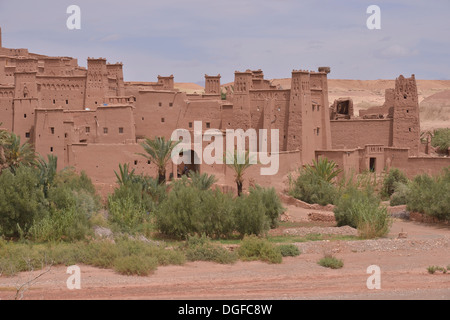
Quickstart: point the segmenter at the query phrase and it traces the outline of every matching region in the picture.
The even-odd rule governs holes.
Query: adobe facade
[[[223,95],[219,75],[205,75],[205,93],[189,95],[174,88],[174,76],[159,76],[156,82],[124,82],[122,63],[109,64],[105,58],[87,58],[87,68],[80,67],[77,60],[69,57],[52,57],[31,53],[26,49],[11,49],[2,47],[0,31],[0,121],[5,129],[12,131],[31,142],[40,155],[55,154],[58,158],[59,168],[70,166],[86,171],[97,185],[112,186],[115,181],[114,171],[120,163],[127,163],[139,173],[156,174],[156,166],[137,154],[143,151],[139,143],[145,138],[164,137],[168,139],[176,129],[186,129],[193,135],[195,121],[202,121],[202,132],[217,128],[224,136],[226,129],[278,129],[280,169],[275,176],[259,176],[257,164],[248,171],[249,179],[264,185],[281,185],[283,179],[288,173],[320,156],[326,156],[336,161],[341,167],[358,172],[369,169],[381,172],[386,166],[396,166],[415,174],[426,168],[435,171],[450,164],[449,159],[420,158],[420,127],[417,94],[414,76],[408,79],[401,76],[397,79],[395,89],[390,90],[385,105],[359,117],[354,117],[351,101],[344,99],[329,107],[327,78],[330,68],[322,66],[317,72],[302,70],[292,70],[290,89],[280,89],[267,80],[261,70],[235,71],[234,88]],[[203,164],[190,167],[192,169],[215,174],[220,184],[234,186],[234,175],[224,164]],[[178,166],[168,164],[168,176],[178,176]],[[367,116],[373,111],[377,116]]]

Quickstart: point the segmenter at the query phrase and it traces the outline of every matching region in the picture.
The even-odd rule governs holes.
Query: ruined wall
[[[392,119],[370,120],[365,120],[355,119],[353,120],[340,120],[330,121],[331,128],[332,144],[332,149],[342,149],[346,148],[351,149],[361,147],[362,149],[365,145],[374,144],[380,144],[386,146],[391,146],[392,142]]]
[[[338,168],[343,170],[343,174],[344,173],[349,175],[361,172],[361,157],[359,149],[349,149],[347,150],[318,150],[315,152],[316,160],[322,157],[326,158],[335,162]]]

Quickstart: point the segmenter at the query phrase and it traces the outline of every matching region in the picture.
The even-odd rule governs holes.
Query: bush
[[[250,235],[259,235],[266,234],[270,228],[270,218],[266,215],[266,211],[262,194],[259,192],[254,192],[247,195],[242,195],[235,200],[234,214],[236,226],[236,230],[240,233],[241,236]]]
[[[231,252],[224,248],[220,245],[216,245],[212,244],[210,240],[204,235],[201,237],[196,236],[192,237],[188,237],[186,244],[186,256],[187,260],[192,261],[210,261],[223,264],[228,264],[233,263],[237,260],[237,256],[235,253]]]
[[[344,264],[342,260],[336,258],[331,255],[325,255],[323,258],[318,261],[318,264],[323,267],[334,269],[338,269],[342,268]]]
[[[44,218],[36,220],[30,229],[29,232],[34,241],[40,242],[55,241],[61,241],[59,240],[70,241],[83,240],[88,234],[92,234],[87,216],[81,211],[76,209],[76,207],[59,210],[52,209],[48,212],[46,214]]]
[[[442,129],[438,129],[434,130],[434,133],[431,140],[431,145],[434,147],[438,148],[438,151],[442,153],[447,153],[449,148],[450,148],[450,128],[440,128]]]
[[[174,250],[168,250],[163,247],[159,247],[155,245],[124,238],[122,239],[117,239],[116,243],[106,241],[63,243],[57,243],[41,245],[16,243],[0,241],[0,273],[11,275],[24,271],[37,270],[42,268],[46,265],[65,265],[84,264],[102,268],[113,269],[122,274],[144,276],[154,271],[158,265],[180,265],[185,263],[185,257],[182,252]]]
[[[11,237],[17,237],[26,234],[32,225],[34,220],[39,219],[45,215],[46,207],[46,203],[42,189],[38,187],[39,181],[37,171],[28,167],[20,166],[15,170],[15,175],[8,170],[3,171],[0,177],[0,235]]]
[[[382,192],[382,196],[386,198],[389,198],[396,190],[396,186],[400,185],[398,184],[400,183],[405,184],[409,181],[408,180],[404,173],[399,170],[400,169],[392,168],[389,172],[385,177],[383,181]]]
[[[290,183],[289,194],[294,197],[305,202],[313,204],[318,204],[322,205],[333,204],[338,195],[338,190],[335,185],[331,182],[324,180],[318,176],[311,173],[303,170],[295,181],[291,179]]]
[[[130,275],[147,276],[156,270],[158,265],[158,262],[156,258],[148,258],[142,257],[138,255],[133,255],[129,256],[125,256],[115,259],[114,264],[114,270],[120,274],[126,275]]]
[[[390,205],[393,206],[403,205],[407,204],[407,200],[409,192],[410,192],[409,187],[407,184],[399,182],[398,181],[395,185],[395,191],[392,195],[390,199]]]
[[[372,238],[384,236],[389,232],[392,221],[386,207],[380,206],[382,201],[372,192],[370,188],[363,190],[359,190],[354,187],[349,187],[339,199],[334,210],[335,218],[338,226],[342,226],[346,225],[357,228],[362,238]]]
[[[259,238],[255,236],[245,236],[238,250],[238,254],[240,258],[245,261],[249,261],[260,260],[265,262],[274,263],[282,263],[282,255],[280,250],[274,245],[268,241],[264,239]]]
[[[292,256],[292,257],[299,256],[301,253],[297,246],[292,244],[287,244],[283,245],[280,245],[277,247],[283,257]]]
[[[262,203],[265,209],[265,214],[269,219],[271,228],[276,228],[279,224],[279,218],[282,213],[286,210],[283,206],[282,203],[275,190],[275,188],[264,188],[260,186],[255,186],[254,188],[250,188],[250,194],[255,193],[259,194],[262,200]]]
[[[420,212],[432,217],[442,220],[450,220],[450,194],[450,168],[446,168],[439,176],[431,177],[426,174],[416,176],[410,184],[410,191],[407,197],[407,209],[410,211]]]
[[[186,238],[189,236],[204,234],[209,237],[217,238],[231,235],[235,228],[233,213],[232,215],[234,203],[231,195],[222,193],[218,190],[214,191],[210,190],[199,190],[180,183],[174,185],[172,190],[156,211],[156,223],[159,230],[164,234],[180,238]]]

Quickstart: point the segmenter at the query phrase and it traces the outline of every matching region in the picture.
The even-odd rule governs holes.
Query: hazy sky
[[[320,66],[331,66],[330,78],[355,79],[392,79],[401,74],[408,76],[414,73],[418,79],[450,79],[450,0],[370,0],[159,0],[129,0],[125,1],[105,0],[42,0],[36,1],[0,0],[0,25],[3,30],[3,46],[13,48],[28,48],[32,52],[57,56],[70,56],[78,58],[80,65],[85,66],[87,57],[105,57],[110,62],[124,62],[125,81],[155,81],[158,75],[174,75],[177,82],[202,82],[205,74],[222,74],[222,83],[233,81],[235,70],[262,69],[266,78],[289,78],[293,69],[316,69]],[[81,30],[70,30],[66,27],[67,7],[74,4],[81,8]],[[381,30],[370,30],[366,27],[367,7],[374,4],[381,8]]]

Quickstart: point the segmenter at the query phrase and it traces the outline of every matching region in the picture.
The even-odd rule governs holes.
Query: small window
[[[125,128],[121,127],[119,129],[119,134],[123,134],[124,133],[124,129]]]
[[[86,133],[90,133],[90,127],[86,127],[85,130]]]
[[[149,160],[147,160],[147,164],[149,164],[150,166],[151,162],[150,160]]]
[[[192,128],[193,127],[193,123],[191,122],[189,122],[189,128]]]
[[[53,147],[50,147],[50,152],[53,152]]]
[[[162,107],[162,102],[159,102],[158,106],[159,104],[159,107]]]
[[[409,113],[409,110],[407,108],[406,113]]]
[[[165,118],[161,118],[161,123],[164,123],[165,122]]]
[[[142,121],[144,121],[144,117],[142,117]]]
[[[320,128],[318,126],[316,133],[317,131],[317,136],[318,136],[320,132]]]
[[[413,131],[411,130],[413,129],[409,128],[409,132]]]
[[[53,127],[50,128],[51,134],[55,134],[55,128]]]
[[[27,114],[24,114],[24,118],[27,118]]]
[[[320,111],[320,105],[317,106],[317,111]]]
[[[54,104],[56,104],[56,100],[54,98],[53,103]]]
[[[315,111],[315,105],[312,105],[312,111]]]
[[[169,107],[173,107],[173,103],[169,103]]]
[[[69,100],[66,100],[66,105],[70,104],[69,103]]]
[[[99,102],[95,101],[95,105],[99,104],[97,103]]]
[[[30,138],[30,132],[26,132],[25,136],[26,138]]]
[[[67,138],[68,136],[67,132],[66,134],[65,132],[64,137]]]
[[[106,128],[103,128],[103,130],[104,134],[108,134],[108,128],[104,127]]]
[[[211,127],[210,122],[206,122],[206,128],[210,128]]]
[[[134,165],[137,165],[138,163],[138,161],[136,159],[134,162]]]

